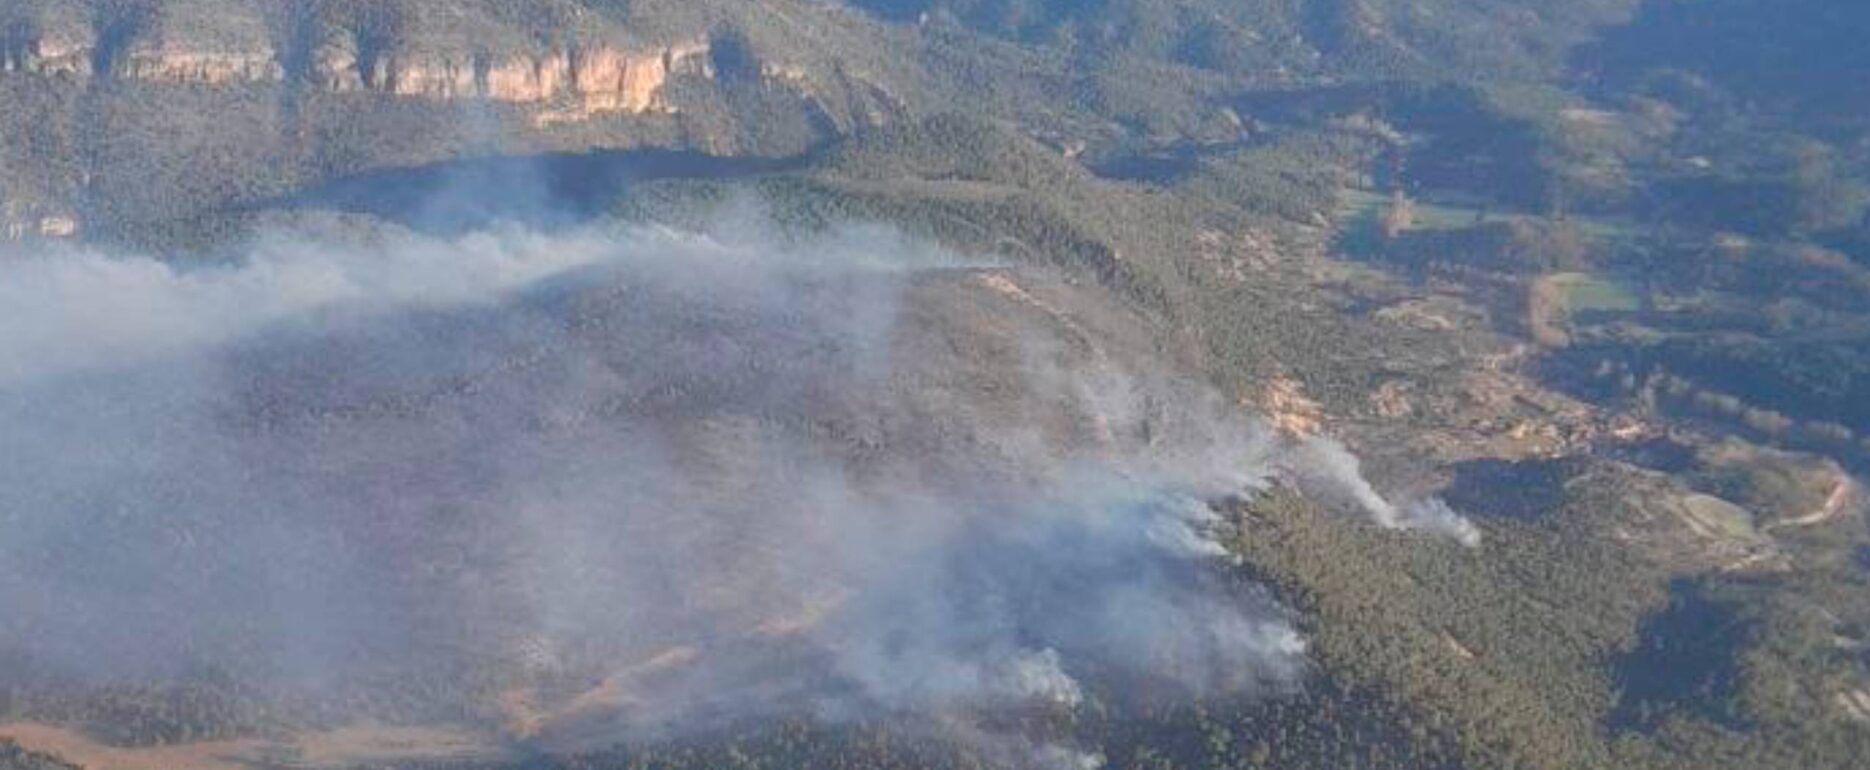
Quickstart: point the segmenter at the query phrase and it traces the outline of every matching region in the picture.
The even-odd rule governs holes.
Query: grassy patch
[[[1600,274],[1574,273],[1561,273],[1548,276],[1544,280],[1550,282],[1559,293],[1565,310],[1574,317],[1584,313],[1630,313],[1639,311],[1642,306],[1640,297],[1635,290],[1616,278]]]

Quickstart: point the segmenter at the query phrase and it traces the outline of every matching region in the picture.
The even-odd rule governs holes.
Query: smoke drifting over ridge
[[[181,679],[208,668],[268,690],[359,696],[417,681],[452,683],[396,702],[415,713],[470,714],[556,750],[592,749],[621,738],[678,734],[736,720],[800,711],[834,719],[1078,702],[1087,677],[1150,682],[1152,691],[1196,695],[1273,693],[1296,684],[1305,645],[1276,604],[1213,567],[1222,528],[1207,501],[1262,490],[1282,473],[1346,495],[1388,527],[1427,523],[1467,541],[1469,529],[1397,511],[1368,488],[1342,448],[1292,448],[1189,385],[1090,335],[1051,296],[880,229],[853,228],[799,243],[742,221],[704,235],[651,228],[484,232],[449,240],[393,232],[360,239],[289,231],[261,240],[244,264],[192,270],[71,250],[0,263],[0,610],[0,654],[22,655],[39,678],[76,684]]]

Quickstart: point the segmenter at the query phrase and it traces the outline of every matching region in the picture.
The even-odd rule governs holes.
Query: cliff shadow
[[[542,228],[576,226],[605,214],[634,184],[665,179],[725,179],[788,171],[805,165],[805,158],[721,157],[690,151],[651,149],[486,157],[363,173],[326,182],[273,205],[375,215],[432,235],[456,235],[500,221]]]

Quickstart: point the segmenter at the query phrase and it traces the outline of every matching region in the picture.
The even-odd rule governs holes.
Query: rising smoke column
[[[1322,497],[1347,501],[1351,506],[1368,514],[1376,524],[1388,529],[1418,530],[1448,537],[1470,548],[1480,545],[1481,533],[1477,527],[1439,498],[1431,497],[1411,500],[1398,504],[1384,498],[1363,476],[1360,461],[1340,442],[1320,435],[1298,439],[1282,463],[1307,491]]]
[[[241,264],[193,268],[69,249],[8,260],[0,295],[0,547],[0,648],[79,683],[164,680],[211,668],[271,691],[350,696],[440,680],[435,713],[483,699],[517,736],[570,750],[801,711],[832,719],[923,713],[967,733],[965,711],[1024,703],[1075,706],[1091,671],[1188,697],[1277,693],[1296,683],[1305,644],[1272,601],[1220,578],[1213,499],[1252,494],[1297,467],[1356,499],[1384,526],[1436,526],[1466,541],[1466,529],[1383,503],[1336,445],[1283,446],[1195,385],[1128,369],[1044,314],[984,291],[1007,281],[884,229],[850,228],[799,241],[741,223],[701,235],[651,227],[598,227],[557,234],[501,229],[444,240],[395,231],[286,230],[261,238]]]

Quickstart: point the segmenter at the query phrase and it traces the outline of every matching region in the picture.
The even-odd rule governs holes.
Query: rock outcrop
[[[360,57],[352,47],[333,43],[317,51],[305,80],[314,87],[334,93],[374,92],[396,97],[447,100],[474,98],[537,107],[539,125],[571,122],[609,114],[660,114],[674,111],[662,94],[670,81],[678,76],[712,77],[709,41],[696,40],[671,45],[634,47],[606,43],[538,52],[450,54],[415,50],[382,57]],[[288,77],[279,52],[263,45],[234,51],[194,45],[184,40],[134,45],[115,62],[108,73],[96,72],[96,41],[74,34],[22,40],[0,59],[0,71],[82,79],[106,77],[149,82],[224,86],[245,83],[281,83]]]
[[[185,47],[177,47],[133,52],[124,60],[121,76],[134,80],[222,85],[240,82],[275,82],[281,79],[282,71],[272,50],[233,52],[198,50]]]
[[[25,240],[31,238],[68,238],[76,235],[80,229],[79,219],[68,211],[44,206],[27,204],[16,201],[0,201],[0,242]]]
[[[899,119],[926,95],[920,84],[881,53],[888,30],[823,5],[796,0],[725,7],[718,13],[698,13],[682,0],[637,0],[629,13],[572,2],[513,3],[491,0],[0,0],[0,105],[0,135],[35,139],[0,143],[0,202],[33,202],[46,210],[0,218],[0,235],[31,239],[49,232],[107,233],[127,221],[140,228],[365,170],[419,166],[484,152],[555,152],[654,147],[727,155],[785,156],[805,151],[830,137]],[[864,55],[848,61],[822,42],[846,35]],[[43,217],[77,211],[76,228]],[[781,35],[772,26],[783,19],[800,26]],[[132,9],[113,21],[106,8]]]

